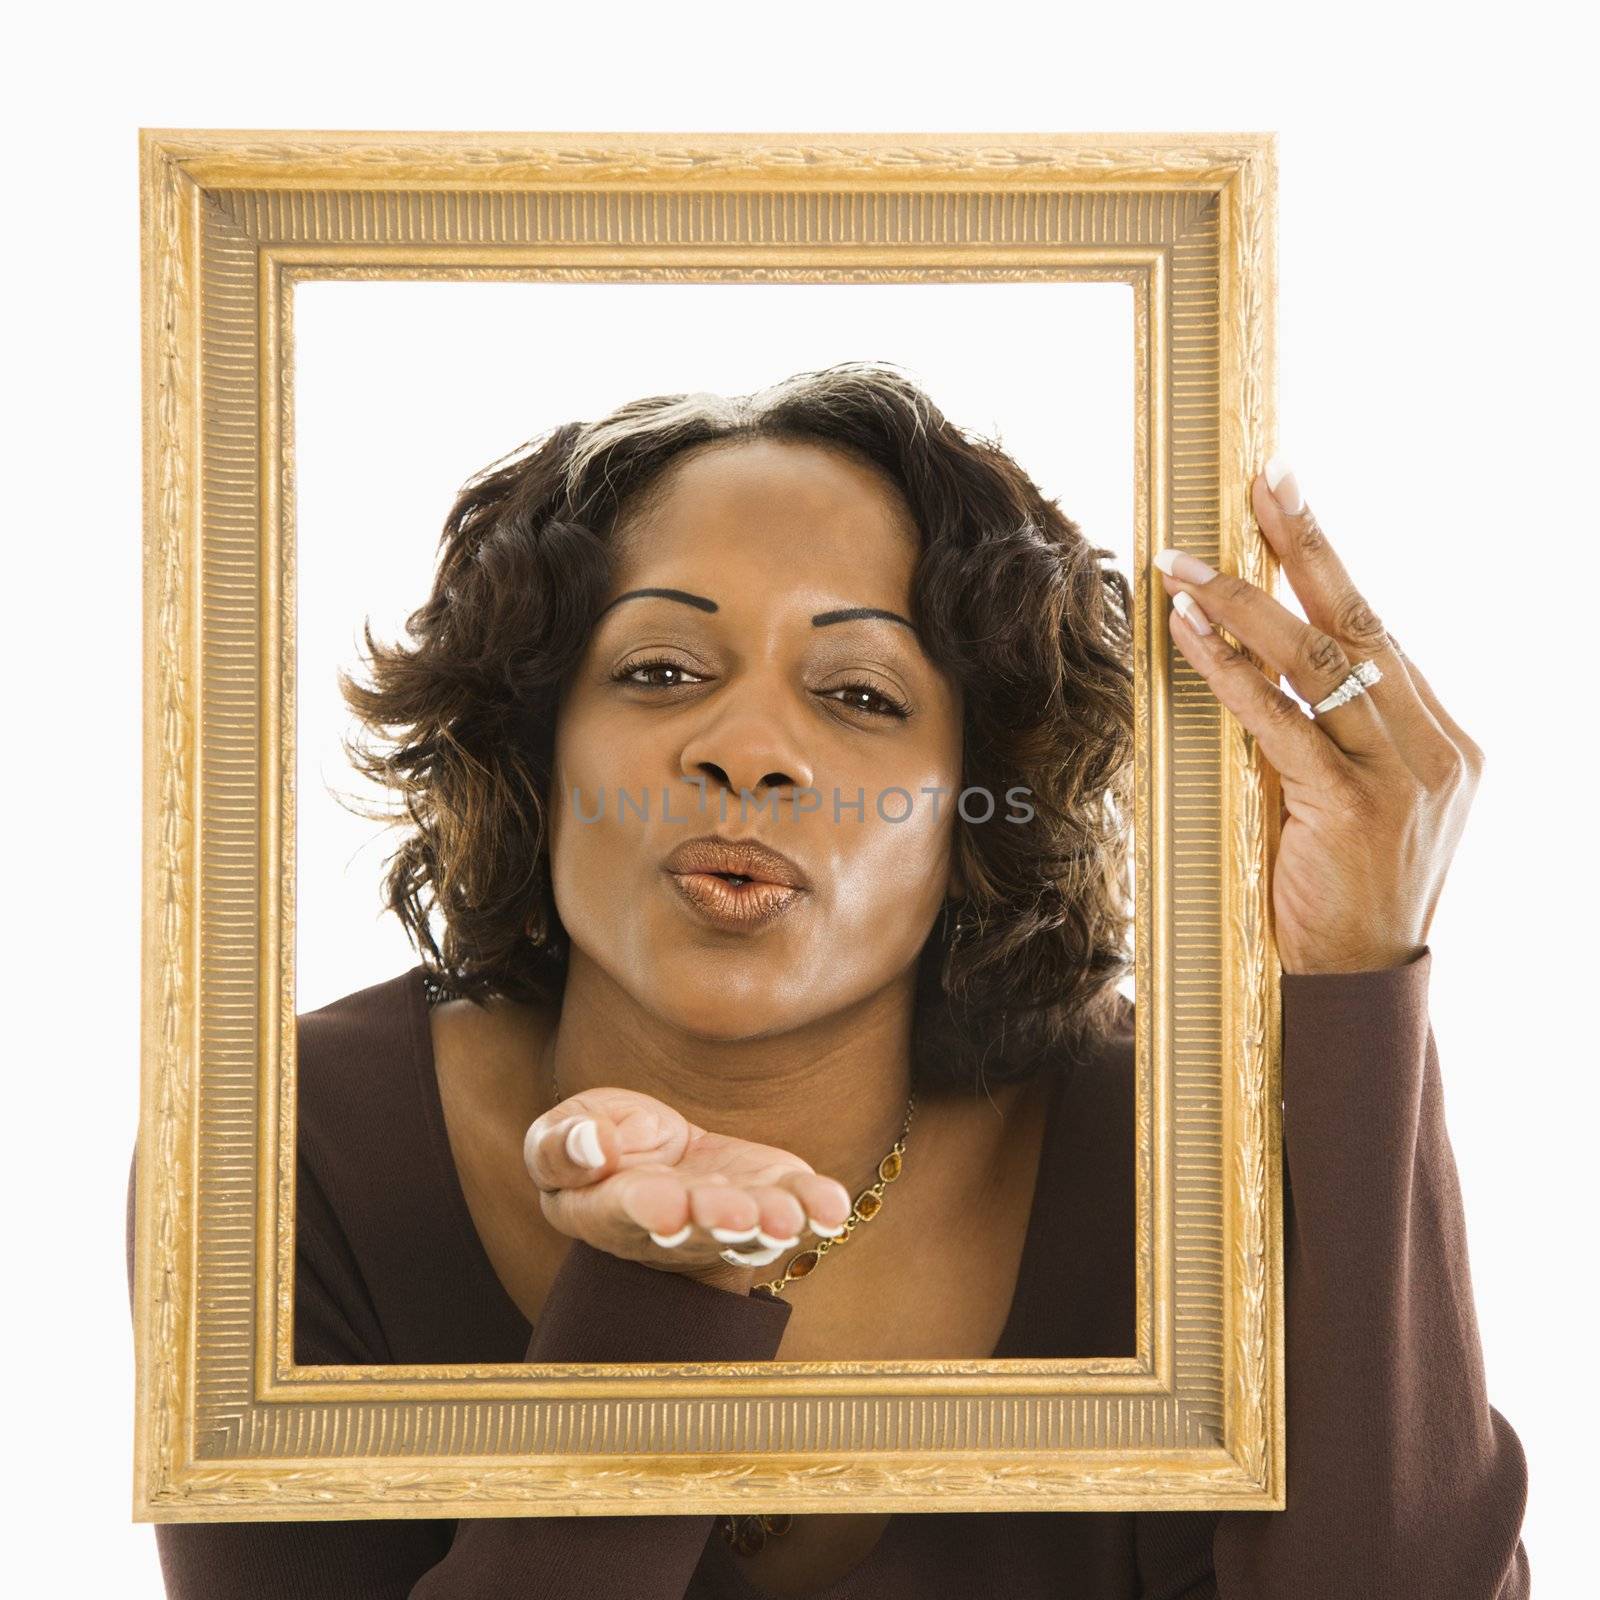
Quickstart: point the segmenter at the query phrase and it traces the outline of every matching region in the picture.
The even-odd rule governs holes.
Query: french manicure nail
[[[1197,601],[1185,591],[1179,591],[1173,598],[1174,606],[1197,633],[1207,634],[1213,631]]]
[[[1276,455],[1266,463],[1263,470],[1270,490],[1284,512],[1291,515],[1297,514],[1303,509],[1304,501],[1297,479],[1282,456]]]
[[[596,1122],[591,1118],[585,1118],[574,1124],[567,1134],[565,1148],[570,1158],[577,1164],[591,1168],[598,1168],[604,1164],[605,1156],[599,1141]]]
[[[693,1232],[693,1223],[686,1223],[680,1230],[672,1234],[664,1235],[651,1230],[648,1235],[654,1243],[663,1248],[675,1248],[685,1242]]]
[[[721,1252],[722,1258],[735,1265],[756,1267],[768,1265],[782,1253],[781,1249],[754,1250],[745,1252],[730,1249]]]
[[[1216,571],[1200,558],[1169,546],[1154,557],[1154,564],[1167,575],[1179,580],[1195,583],[1206,583],[1218,575]]]
[[[770,1236],[765,1231],[758,1228],[756,1236],[757,1243],[764,1249],[784,1250],[799,1243],[799,1235],[786,1238]]]
[[[811,1232],[823,1237],[830,1238],[839,1237],[845,1230],[845,1224],[841,1223],[835,1227],[829,1227],[808,1216],[807,1225]]]
[[[714,1227],[709,1230],[715,1239],[723,1243],[747,1243],[755,1240],[761,1230],[756,1225],[749,1228],[736,1230]]]

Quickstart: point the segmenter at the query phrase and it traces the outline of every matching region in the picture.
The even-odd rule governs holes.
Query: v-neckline
[[[497,1319],[523,1331],[523,1348],[532,1337],[533,1327],[499,1276],[472,1215],[449,1140],[429,1016],[430,1009],[425,986],[426,967],[419,963],[409,970],[406,987],[424,1112],[439,1160],[447,1204],[456,1221],[474,1275],[500,1307]],[[1053,1146],[1067,1082],[1076,1064],[1070,1060],[1057,1073],[1049,1093],[1025,1235],[1007,1315],[992,1353],[985,1360],[1019,1359],[1010,1352],[1019,1338],[1035,1275],[1044,1227],[1041,1200],[1050,1178]],[[827,1591],[820,1591],[816,1600],[823,1600]]]

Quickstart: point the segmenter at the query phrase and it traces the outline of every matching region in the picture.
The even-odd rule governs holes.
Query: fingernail
[[[808,1216],[807,1221],[808,1228],[814,1233],[822,1237],[833,1238],[837,1237],[845,1231],[845,1224],[841,1223],[835,1227],[829,1227]]]
[[[1179,580],[1196,583],[1205,583],[1217,576],[1216,571],[1201,559],[1191,554],[1169,547],[1159,552],[1154,558],[1154,563],[1161,571]]]
[[[597,1124],[592,1118],[585,1118],[574,1124],[566,1136],[565,1147],[570,1158],[577,1164],[591,1168],[598,1168],[604,1164],[605,1158],[603,1150],[598,1139]]]
[[[1213,631],[1197,601],[1185,591],[1179,591],[1173,598],[1174,606],[1197,633],[1207,634]]]
[[[782,1253],[782,1249],[758,1250],[743,1252],[729,1249],[720,1252],[721,1258],[735,1265],[756,1267],[768,1265]]]
[[[724,1243],[741,1243],[754,1241],[761,1230],[756,1225],[746,1229],[739,1230],[714,1227],[709,1230],[715,1239]]]
[[[1303,508],[1304,502],[1297,479],[1281,456],[1276,455],[1266,463],[1263,470],[1270,490],[1284,512],[1291,515],[1298,514]]]
[[[675,1233],[668,1235],[659,1234],[652,1230],[648,1234],[654,1243],[663,1248],[675,1248],[685,1242],[690,1236],[693,1231],[693,1223],[686,1223],[680,1230]]]

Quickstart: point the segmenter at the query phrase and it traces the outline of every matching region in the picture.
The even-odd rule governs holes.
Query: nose
[[[812,788],[815,774],[796,733],[780,707],[775,707],[770,697],[757,698],[747,693],[739,706],[730,699],[709,712],[707,721],[686,740],[680,756],[680,768],[686,777],[705,781],[707,800],[719,786],[735,802],[743,790],[768,803],[774,790]]]

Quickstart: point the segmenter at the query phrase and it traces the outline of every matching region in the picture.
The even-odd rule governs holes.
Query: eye
[[[679,687],[684,677],[694,678],[694,674],[679,664],[666,658],[653,658],[625,665],[614,674],[612,682],[628,683],[641,688],[654,689]],[[663,670],[679,674],[680,682],[640,682],[638,675]]]
[[[911,715],[911,708],[898,696],[867,681],[854,681],[823,692],[825,698],[850,697],[838,701],[847,709],[871,716],[904,719]],[[687,681],[702,681],[699,676],[671,659],[658,657],[625,664],[612,676],[612,681],[647,690],[673,689],[684,686]],[[650,673],[677,673],[677,681],[646,681]]]
[[[903,700],[871,683],[856,681],[825,692],[828,697],[847,695],[851,699],[839,702],[853,710],[876,716],[890,716],[903,719],[911,714],[910,708]],[[887,709],[875,709],[870,705],[854,703],[861,698],[874,700]]]

